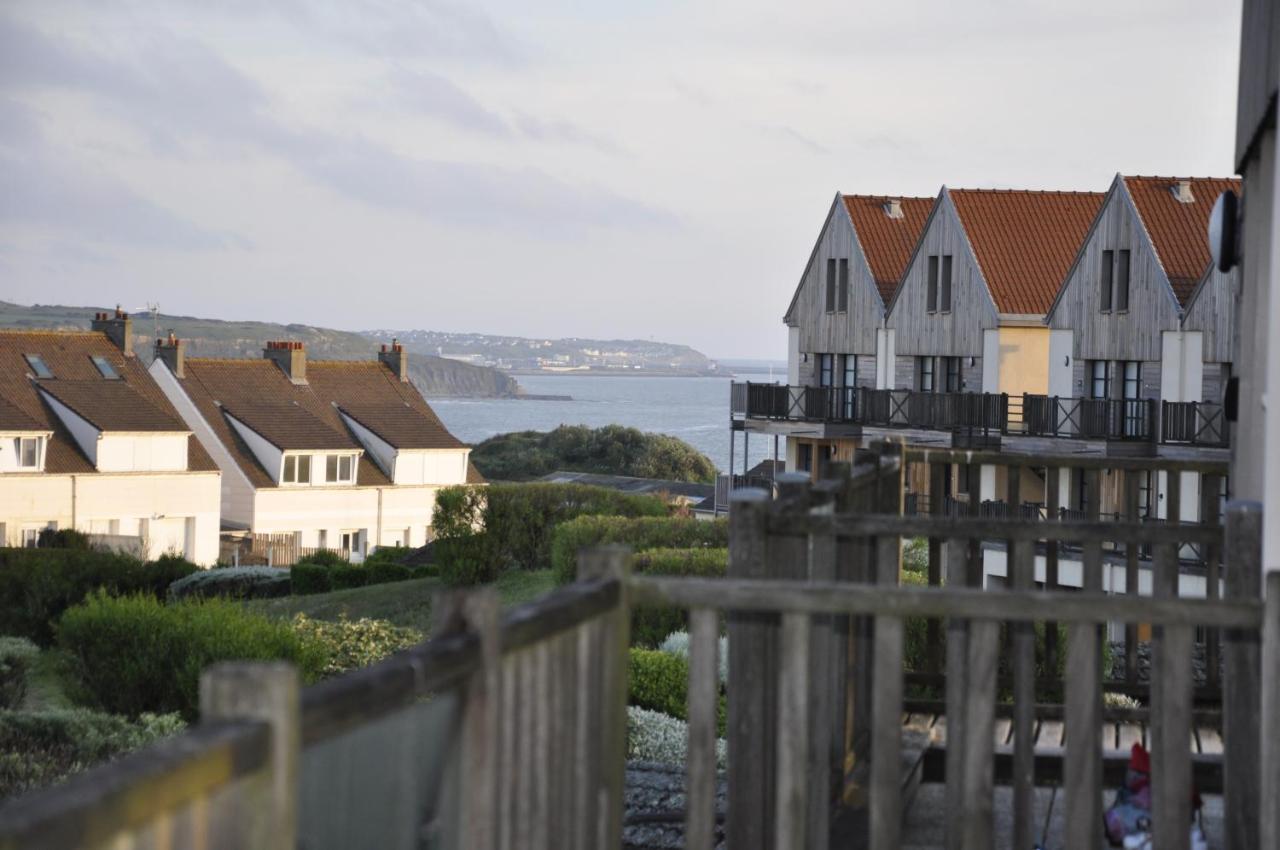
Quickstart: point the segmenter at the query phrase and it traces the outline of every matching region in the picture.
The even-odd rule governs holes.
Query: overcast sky
[[[721,2],[504,0],[460,4],[435,0],[159,0],[84,2],[6,0],[0,7],[0,299],[29,303],[160,305],[164,312],[354,328],[415,328],[544,336],[633,337],[688,343],[715,357],[786,357],[782,316],[835,191],[934,196],[941,185],[1105,190],[1115,173],[1221,175],[1231,174],[1240,11],[1235,0],[903,2]]]

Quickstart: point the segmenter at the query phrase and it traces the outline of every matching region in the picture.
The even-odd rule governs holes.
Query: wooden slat
[[[1190,663],[1193,632],[1188,625],[1165,625],[1156,633],[1153,648],[1153,721],[1152,802],[1155,846],[1177,850],[1189,848],[1190,803],[1192,790],[1190,753],[1192,680]],[[1157,544],[1154,552],[1153,569],[1156,595],[1167,598],[1176,596],[1178,576],[1176,545],[1171,543]],[[1172,497],[1178,489],[1171,482],[1169,491]]]
[[[1056,466],[1046,467],[1046,504],[1047,516],[1051,519],[1056,519],[1060,506],[1060,483],[1061,469]],[[1045,543],[1045,588],[1050,591],[1057,590],[1059,583],[1059,542],[1048,539]],[[1045,621],[1045,656],[1047,669],[1056,670],[1059,654],[1057,622]]]
[[[835,667],[840,631],[837,615],[823,614],[810,618],[810,632],[808,693],[805,698],[809,715],[806,765],[807,841],[811,850],[828,850],[829,818],[832,773],[841,771],[844,762],[842,725],[835,722],[838,693],[842,693],[844,684]],[[835,581],[838,546],[837,538],[829,535],[816,534],[809,537],[807,579],[811,581]],[[812,499],[811,513],[834,514],[836,507],[835,496],[841,480],[835,479],[823,483],[829,485],[820,492],[816,487]],[[829,474],[849,476],[847,465],[839,464],[829,470]]]
[[[1263,802],[1259,827],[1261,846],[1280,847],[1280,805],[1275,805],[1280,799],[1280,571],[1269,570],[1266,576],[1265,594],[1266,608],[1262,637],[1261,659],[1263,671],[1260,716],[1260,759],[1262,767],[1260,798]]]
[[[993,744],[998,750],[1003,749],[1007,749],[1013,734],[1013,722],[1011,718],[1001,717],[996,720]]]
[[[1224,751],[1224,745],[1222,737],[1218,730],[1208,727],[1198,727],[1197,732],[1201,754],[1212,756],[1221,756]]]
[[[809,725],[808,699],[810,667],[809,659],[811,628],[809,614],[789,613],[782,616],[778,683],[777,778],[775,828],[775,850],[802,850],[807,846]],[[898,722],[893,722],[893,728],[900,733]],[[873,772],[877,756],[873,749]],[[902,704],[900,698],[894,714]]]
[[[965,759],[962,779],[964,808],[961,846],[967,850],[992,847],[993,840],[994,753],[991,744],[994,731],[995,686],[998,655],[999,623],[991,620],[976,620],[971,622],[967,657],[968,671],[965,694],[966,705],[963,731],[965,746]]]
[[[717,653],[719,629],[717,612],[712,609],[701,608],[690,611],[689,646],[688,737],[687,796],[685,847],[689,850],[713,850],[715,833],[716,757],[715,751],[716,717],[719,689]]]
[[[1033,622],[1019,622],[1010,625],[1013,635],[1014,710],[1013,723],[1013,808],[1014,828],[1013,841],[1015,847],[1032,847],[1036,838],[1034,818],[1035,631]],[[1009,564],[1011,586],[1019,590],[1028,590],[1034,586],[1034,548],[1031,542],[1014,541],[1010,548],[1013,556]]]
[[[1260,807],[1260,774],[1261,645],[1258,632],[1232,628],[1224,633],[1225,678],[1223,684],[1224,820],[1225,844],[1229,847],[1261,847],[1257,814]],[[1227,507],[1225,537],[1225,596],[1232,600],[1256,598],[1261,587],[1263,507],[1259,502],[1233,501]]]
[[[1124,627],[1125,639],[1125,680],[1131,685],[1136,685],[1138,680],[1138,623],[1126,623]],[[1129,541],[1125,546],[1125,595],[1136,597],[1139,593],[1139,545]],[[1137,521],[1140,511],[1140,483],[1139,476],[1147,474],[1144,472],[1125,471],[1125,510],[1126,520]]]
[[[1087,624],[1075,624],[1068,627],[1067,665],[1065,694],[1066,728],[1066,749],[1063,786],[1067,807],[1065,847],[1100,847],[1100,829],[1102,821],[1100,716],[1101,706],[1098,635],[1097,627]]]
[[[806,536],[812,533],[832,533],[843,537],[894,535],[905,537],[940,536],[950,538],[971,536],[980,540],[1028,540],[1035,541],[1053,539],[1078,543],[1120,541],[1154,544],[1174,537],[1181,542],[1197,544],[1220,539],[1221,529],[1196,525],[1183,525],[1174,532],[1162,524],[1069,519],[1065,520],[1012,519],[967,516],[957,517],[899,516],[876,514],[825,517],[797,516],[776,516],[769,519],[770,534]]]
[[[1201,500],[1199,515],[1201,523],[1214,526],[1219,525],[1219,492],[1221,481],[1219,476],[1207,474],[1202,477],[1200,491]],[[1221,582],[1220,571],[1220,559],[1221,547],[1213,543],[1206,543],[1202,547],[1206,570],[1206,595],[1209,600],[1219,599]],[[1210,687],[1217,687],[1220,683],[1220,653],[1221,631],[1216,629],[1207,629],[1205,650],[1207,681]]]
[[[901,770],[902,728],[898,719],[902,708],[903,622],[896,617],[877,617],[874,624],[875,678],[872,693],[872,734],[870,800],[870,843],[873,850],[888,850],[899,847],[901,824]],[[897,582],[898,539],[894,537],[882,537],[877,540],[877,578],[880,583]]]
[[[964,730],[967,706],[969,621],[954,616],[946,621],[946,716],[939,718],[934,728],[935,739],[945,744],[945,767],[947,780],[944,792],[947,845],[947,850],[956,850],[961,847],[965,801],[961,779],[964,775],[966,758],[964,736],[947,734],[952,729]],[[967,566],[968,548],[966,540],[953,539],[947,542],[947,585],[952,588],[962,586],[968,581],[970,572]]]

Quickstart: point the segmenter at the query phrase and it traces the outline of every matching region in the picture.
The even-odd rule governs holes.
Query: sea
[[[728,471],[730,448],[730,377],[706,377],[543,375],[519,376],[518,381],[528,394],[570,396],[572,400],[496,399],[430,399],[431,405],[455,437],[473,444],[500,433],[526,430],[549,431],[562,424],[598,427],[613,423],[633,427],[645,432],[666,434],[680,438],[708,456],[722,472]],[[750,440],[749,466],[773,457],[773,440],[763,437]],[[784,374],[738,372],[732,380],[760,382],[786,379]],[[743,434],[738,432],[733,466],[736,473],[742,472]]]

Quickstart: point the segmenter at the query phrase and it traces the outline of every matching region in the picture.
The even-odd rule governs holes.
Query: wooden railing
[[[357,847],[404,850],[424,847],[594,850],[621,844],[629,608],[625,550],[603,548],[583,556],[578,583],[500,616],[496,591],[484,590],[438,599],[433,607],[434,639],[371,667],[300,690],[296,670],[285,664],[223,664],[206,670],[201,682],[201,722],[186,733],[0,807],[0,848],[15,850],[175,847],[335,850]]]
[[[739,492],[732,505],[729,580],[639,576],[630,580],[633,603],[686,608],[691,616],[687,848],[710,848],[713,822],[716,639],[720,614],[727,614],[729,639],[729,815],[726,847],[826,848],[834,803],[869,794],[870,847],[891,849],[901,844],[905,624],[910,617],[945,622],[946,809],[947,846],[982,848],[993,846],[997,669],[1002,655],[1012,659],[1012,847],[1033,847],[1040,835],[1033,822],[1036,623],[1065,623],[1067,630],[1062,783],[1066,810],[1066,847],[1100,846],[1102,839],[1103,716],[1100,626],[1107,623],[1146,624],[1154,628],[1150,704],[1155,847],[1187,847],[1192,791],[1193,692],[1190,653],[1195,628],[1223,630],[1229,691],[1221,710],[1226,846],[1256,847],[1262,823],[1278,816],[1273,787],[1259,787],[1259,743],[1280,737],[1280,714],[1265,711],[1280,681],[1280,572],[1269,575],[1262,605],[1260,507],[1235,503],[1227,514],[1227,599],[1178,599],[1177,548],[1186,541],[1221,547],[1221,533],[1212,527],[1018,519],[907,517],[866,511],[893,505],[897,468],[885,462],[863,474],[815,485],[786,475],[774,501],[762,493]],[[1102,545],[1112,541],[1155,548],[1154,594],[1141,597],[1102,593]],[[1073,593],[1034,590],[1036,543],[1079,545],[1084,553],[1084,590]],[[924,536],[948,552],[946,587],[899,587],[901,540]],[[991,538],[1010,541],[1010,589],[982,590],[974,580],[981,572],[980,542]],[[1001,623],[1007,624],[1010,646],[1001,648]],[[1259,663],[1259,645],[1272,661]]]
[[[1228,430],[1223,405],[1197,402],[1166,402],[1161,402],[1161,441],[1165,443],[1183,443],[1193,445],[1224,446],[1228,444]]]

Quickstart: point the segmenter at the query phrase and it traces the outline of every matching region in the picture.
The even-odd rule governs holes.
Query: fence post
[[[300,706],[300,681],[296,668],[285,662],[224,662],[212,666],[203,672],[200,682],[200,714],[202,722],[225,720],[253,720],[266,722],[271,727],[270,748],[267,763],[269,790],[266,819],[253,819],[252,829],[261,830],[245,844],[272,850],[294,850],[297,843],[299,766],[301,749]]]
[[[601,616],[608,644],[603,648],[600,689],[602,694],[601,785],[599,796],[601,800],[597,847],[621,847],[624,800],[630,631],[630,605],[627,592],[631,565],[631,550],[626,546],[608,545],[585,550],[580,553],[578,573],[579,580],[610,579],[618,582],[618,599],[614,613]]]
[[[1280,846],[1280,812],[1276,804],[1280,796],[1280,729],[1280,570],[1267,572],[1262,630],[1262,646],[1261,717],[1263,726],[1260,734],[1262,773],[1260,788],[1261,807],[1260,840],[1258,846]]]
[[[1260,721],[1261,693],[1260,638],[1257,632],[1233,629],[1225,631],[1223,651],[1226,669],[1222,684],[1224,755],[1224,837],[1227,847],[1259,847],[1260,771]],[[1257,600],[1261,587],[1262,523],[1263,511],[1261,502],[1234,500],[1227,505],[1225,533],[1225,598],[1233,600]]]

